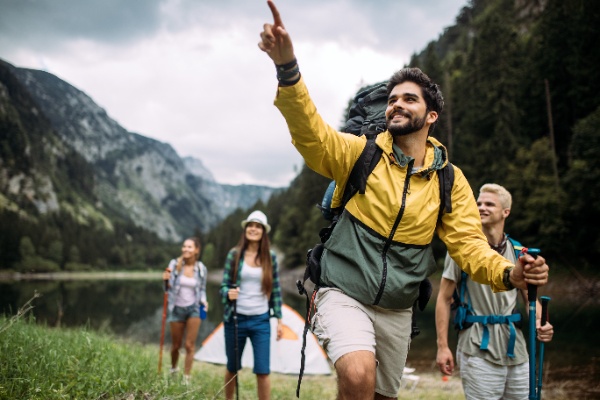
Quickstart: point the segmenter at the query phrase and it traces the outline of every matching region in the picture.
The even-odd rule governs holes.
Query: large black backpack
[[[375,139],[378,134],[386,130],[385,112],[387,105],[387,82],[381,82],[365,88],[356,94],[349,109],[347,120],[341,131],[359,136],[366,135],[369,140],[363,152],[355,164],[347,182],[342,201],[342,206],[334,210],[331,209],[331,202],[336,183],[332,181],[326,191],[319,207],[325,219],[331,221],[338,215],[348,200],[357,192],[364,194],[367,179],[381,156],[381,149],[375,145]]]

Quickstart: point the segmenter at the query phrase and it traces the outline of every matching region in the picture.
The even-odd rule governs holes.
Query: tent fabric
[[[279,341],[276,340],[277,330],[277,322],[276,318],[271,318],[271,347],[270,362],[271,372],[286,374],[299,374],[300,369],[302,341],[304,326],[304,318],[292,308],[284,304],[282,310],[283,335]],[[203,342],[202,347],[195,353],[194,360],[226,365],[227,361],[225,350],[224,326],[221,322]],[[320,346],[315,336],[309,330],[307,334],[305,351],[306,357],[304,374],[310,375],[331,374],[331,368],[326,354]],[[241,363],[242,367],[253,368],[253,349],[250,341],[248,341],[243,352]]]

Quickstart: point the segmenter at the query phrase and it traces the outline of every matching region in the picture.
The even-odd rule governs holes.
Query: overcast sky
[[[275,70],[271,61],[257,46],[262,25],[273,20],[265,0],[0,0],[0,57],[14,66],[46,70],[85,92],[125,129],[171,144],[180,155],[199,158],[220,183],[287,186],[297,174],[303,161],[292,145],[283,118],[273,105],[276,87]],[[412,54],[423,50],[427,43],[438,38],[445,28],[452,25],[466,0],[280,0],[276,2],[293,42],[301,71],[319,111],[332,126],[339,127],[348,101],[361,85],[384,80],[408,63]]]

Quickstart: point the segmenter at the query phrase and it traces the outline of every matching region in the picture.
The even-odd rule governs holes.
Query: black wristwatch
[[[510,281],[510,273],[513,269],[513,267],[506,267],[503,274],[503,283],[507,289],[507,290],[511,290],[515,288],[511,282]]]

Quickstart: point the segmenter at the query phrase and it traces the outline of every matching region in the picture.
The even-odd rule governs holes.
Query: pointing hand
[[[260,34],[261,40],[258,44],[259,48],[266,53],[273,61],[277,65],[287,64],[295,59],[293,47],[291,39],[282,22],[279,12],[274,3],[270,0],[266,1],[273,15],[274,24],[265,23],[263,26],[263,30]]]

